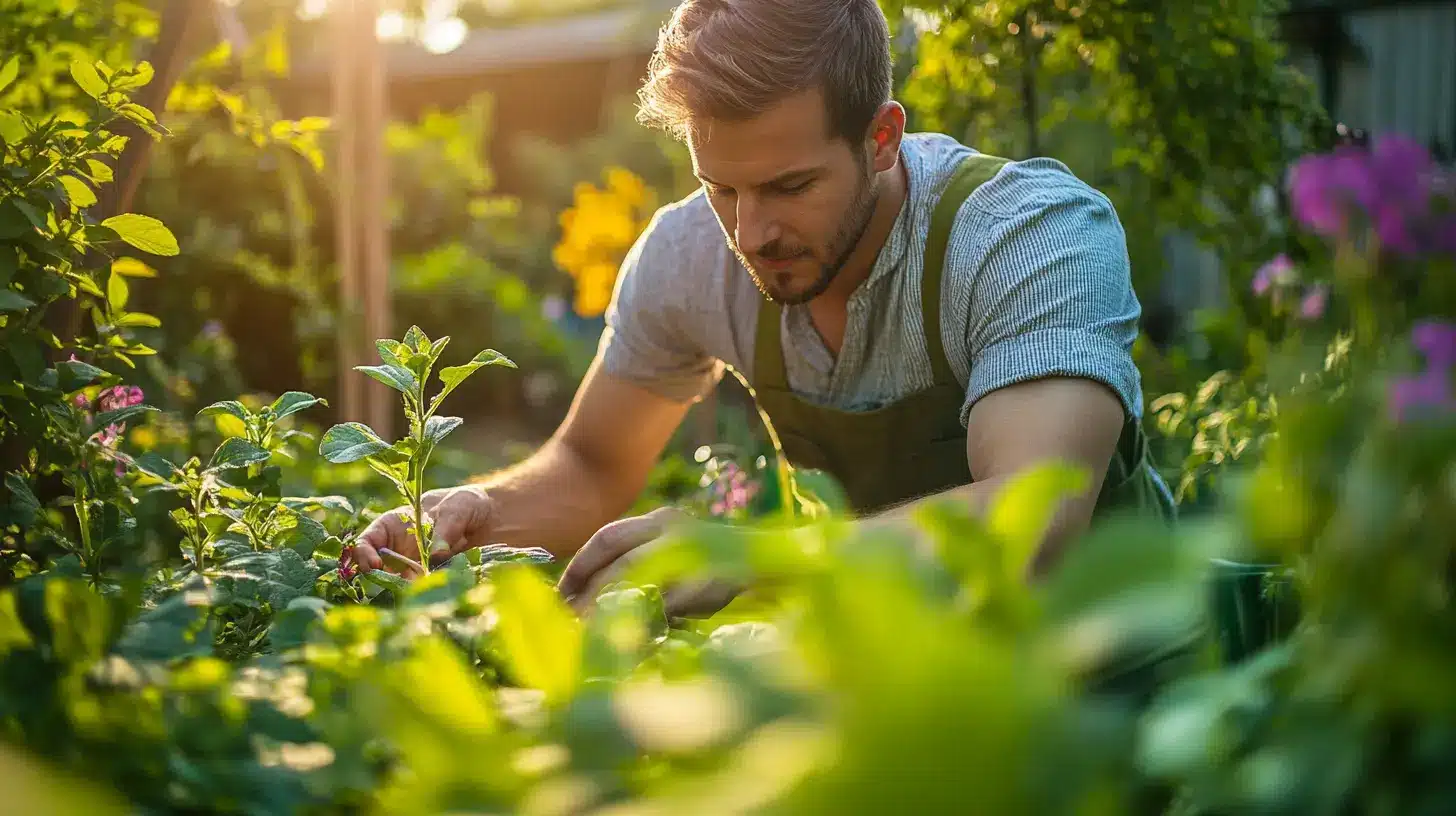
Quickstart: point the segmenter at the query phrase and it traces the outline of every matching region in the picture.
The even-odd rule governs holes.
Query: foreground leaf
[[[496,609],[500,616],[497,631],[506,659],[522,682],[543,692],[548,704],[562,703],[568,699],[579,681],[583,634],[582,625],[552,586],[528,566],[510,565],[496,571]]]
[[[379,366],[356,366],[355,369],[380,382],[402,393],[409,394],[413,393],[417,385],[416,377],[409,369],[391,364]]]

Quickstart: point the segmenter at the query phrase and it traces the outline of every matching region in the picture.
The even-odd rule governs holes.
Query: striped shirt
[[[1040,158],[1008,164],[959,208],[950,239],[942,287],[942,342],[956,379],[967,391],[960,418],[963,426],[975,401],[998,388],[1051,374],[1099,380],[1118,394],[1130,415],[1142,416],[1141,378],[1131,355],[1141,309],[1131,283],[1125,234],[1110,201],[1053,159]],[[729,364],[753,384],[755,326],[763,297],[725,241],[721,227],[701,190],[659,210],[622,263],[600,344],[603,371],[674,399],[691,400],[711,390]],[[933,373],[923,333],[920,293],[924,251],[933,207],[961,159],[972,151],[944,134],[907,134],[901,151],[909,179],[908,196],[867,280],[851,295],[841,352],[835,357],[813,328],[806,306],[785,307],[781,327],[789,387],[806,400],[848,411],[871,409],[933,385]]]

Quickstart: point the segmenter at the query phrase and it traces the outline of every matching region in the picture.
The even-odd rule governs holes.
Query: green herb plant
[[[426,466],[437,445],[464,422],[462,418],[436,414],[445,397],[476,371],[485,366],[501,365],[516,368],[513,362],[495,350],[485,349],[463,365],[441,368],[437,374],[442,387],[432,398],[426,399],[426,385],[450,337],[446,336],[432,342],[418,326],[411,326],[402,342],[384,338],[375,342],[381,365],[355,367],[360,371],[400,392],[408,426],[407,436],[392,444],[385,441],[368,425],[351,421],[331,427],[320,440],[320,454],[331,463],[342,464],[365,460],[369,466],[396,486],[411,512],[410,525],[420,552],[420,561],[412,565],[427,575],[430,570],[430,554],[447,546],[433,538],[432,524],[424,520],[422,504]]]

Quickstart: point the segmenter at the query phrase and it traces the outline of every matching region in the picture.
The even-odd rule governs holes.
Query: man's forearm
[[[619,517],[629,507],[635,493],[592,466],[589,461],[560,439],[552,438],[526,460],[505,470],[479,477],[473,481],[485,487],[492,500],[492,537],[497,543],[518,547],[542,547],[562,559],[568,558],[603,525]]]

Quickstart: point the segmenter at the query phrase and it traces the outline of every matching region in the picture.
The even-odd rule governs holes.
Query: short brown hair
[[[790,95],[818,88],[824,96],[831,135],[853,142],[862,137],[879,108],[891,97],[892,69],[888,21],[875,0],[684,0],[661,30],[639,98],[638,122],[685,139],[691,135],[690,120],[695,117],[740,120],[759,115]]]

